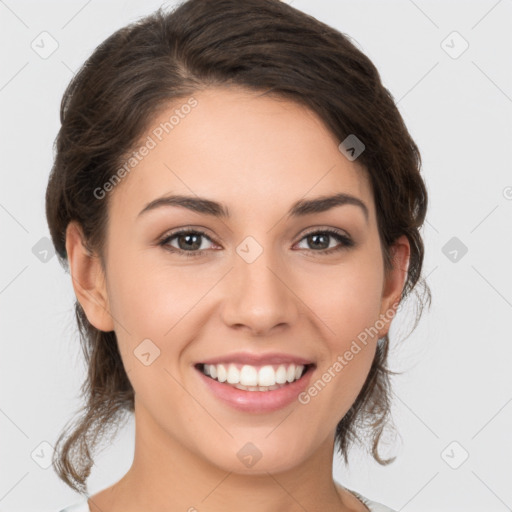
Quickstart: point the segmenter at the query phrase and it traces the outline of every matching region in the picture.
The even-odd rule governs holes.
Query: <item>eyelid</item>
[[[321,227],[317,227],[309,228],[303,233],[301,237],[298,241],[302,240],[305,236],[319,232],[322,232],[335,233],[348,238],[352,238],[351,237],[346,231],[339,228],[330,227],[326,226],[319,226]]]
[[[174,235],[183,233],[194,232],[199,233],[213,242],[213,235],[209,234],[210,230],[208,228],[201,226],[190,225],[186,225],[181,227],[169,230],[159,237],[158,240],[159,242],[168,238]]]

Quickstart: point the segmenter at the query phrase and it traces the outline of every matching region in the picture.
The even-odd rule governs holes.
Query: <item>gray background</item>
[[[512,394],[510,321],[512,317],[512,177],[510,155],[512,128],[512,1],[376,1],[292,0],[291,4],[346,33],[376,64],[423,155],[423,171],[430,195],[430,208],[423,232],[426,245],[424,273],[433,292],[433,304],[414,333],[405,341],[395,340],[390,358],[393,369],[406,372],[394,380],[393,415],[401,437],[385,452],[398,454],[396,463],[382,468],[356,449],[349,469],[336,459],[333,474],[343,484],[400,511],[512,511],[511,469]],[[60,481],[51,468],[44,469],[59,431],[79,406],[78,393],[84,374],[73,312],[74,295],[69,277],[45,248],[49,234],[44,213],[44,193],[52,159],[52,144],[58,130],[60,98],[73,74],[99,43],[120,27],[158,8],[158,1],[84,1],[48,2],[0,0],[0,66],[1,152],[0,222],[2,239],[0,275],[0,311],[2,339],[0,406],[0,511],[56,511],[80,498]],[[129,467],[133,452],[133,424],[131,420],[113,444],[98,456],[88,485],[92,494],[119,479]],[[407,334],[407,316],[401,312],[392,326],[392,335]],[[49,57],[40,53],[50,50],[53,38],[59,46]]]

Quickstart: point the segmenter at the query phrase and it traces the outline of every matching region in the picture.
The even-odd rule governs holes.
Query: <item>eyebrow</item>
[[[230,217],[230,213],[228,207],[218,202],[197,196],[171,195],[168,195],[158,198],[150,202],[139,212],[138,217],[145,213],[160,207],[167,206],[174,206],[186,208],[195,212],[212,216],[226,219]],[[290,217],[301,217],[312,214],[324,212],[336,207],[346,205],[353,205],[359,207],[364,214],[366,220],[368,223],[369,213],[368,208],[362,200],[349,194],[343,193],[327,196],[322,196],[314,199],[300,200],[294,203],[287,214]]]

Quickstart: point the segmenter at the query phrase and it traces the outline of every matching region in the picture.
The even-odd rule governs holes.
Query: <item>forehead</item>
[[[355,162],[349,161],[338,149],[339,142],[316,114],[302,105],[292,101],[238,88],[212,88],[192,94],[168,105],[157,114],[135,150],[140,150],[137,160],[114,191],[111,208],[132,219],[150,201],[164,194],[182,194],[213,198],[226,203],[232,212],[259,214],[255,207],[266,209],[283,210],[298,199],[341,192],[349,193],[364,200],[373,216],[371,190],[366,170]]]

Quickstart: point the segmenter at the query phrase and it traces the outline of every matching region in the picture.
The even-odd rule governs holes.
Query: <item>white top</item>
[[[352,490],[346,489],[359,499],[362,503],[366,505],[370,512],[397,512],[390,508],[380,503],[372,501],[356,492]],[[69,506],[59,511],[60,512],[90,512],[89,505],[88,507],[87,499],[84,500]]]
[[[349,490],[352,494],[356,496],[362,503],[366,505],[370,512],[397,512],[390,508],[380,503],[370,500],[353,490]],[[85,512],[89,512],[86,508]]]

